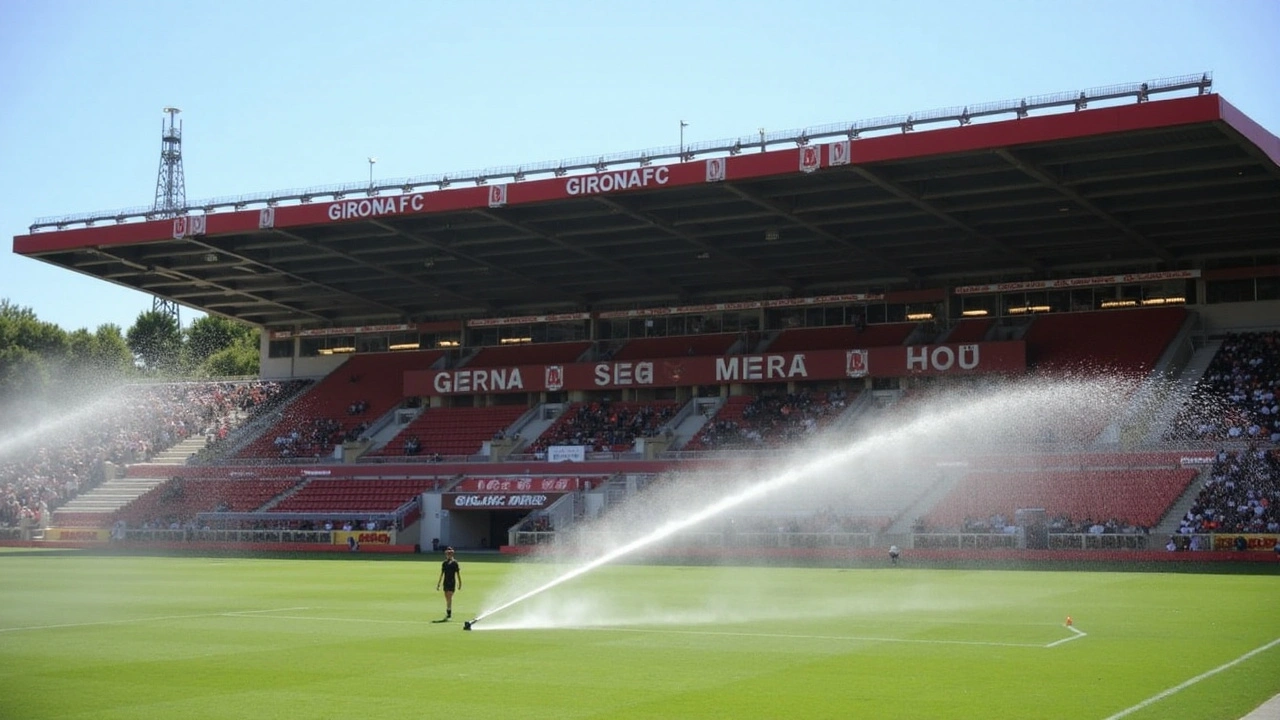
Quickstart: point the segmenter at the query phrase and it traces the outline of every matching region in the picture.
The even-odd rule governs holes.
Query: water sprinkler
[[[478,622],[478,619],[479,618],[464,622],[463,627],[464,631],[471,631],[474,623]]]

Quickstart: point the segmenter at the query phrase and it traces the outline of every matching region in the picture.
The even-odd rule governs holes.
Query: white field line
[[[120,620],[84,622],[5,628],[0,628],[0,633],[31,631],[84,627],[117,625],[187,619],[243,615],[250,613],[264,613],[294,611],[310,609],[306,607],[294,607],[290,608],[259,610],[250,610],[234,612],[222,612],[137,618]]]
[[[1230,661],[1152,696],[1141,702],[1106,718],[1105,720],[1117,720],[1150,706],[1202,681],[1227,670],[1243,662],[1280,644],[1280,637],[1266,644],[1248,652]]]
[[[675,630],[652,628],[632,628],[601,627],[597,628],[562,628],[583,631],[647,633],[708,636],[746,637],[781,639],[799,639],[924,644],[987,646],[997,647],[1050,648],[1084,637],[1088,634],[1071,627],[1066,627],[1074,634],[1070,637],[1046,644],[997,642],[993,641],[935,640],[884,637],[880,636],[848,636],[710,631]],[[277,620],[287,620],[387,624],[435,624],[439,621],[398,620],[309,616],[289,616],[272,614],[261,617]],[[477,627],[477,630],[500,629],[494,628]]]
[[[1074,634],[1071,636],[1045,645],[1046,648],[1050,648],[1058,646],[1087,636],[1087,633],[1079,630],[1072,626],[1065,626],[1065,628]]]
[[[746,637],[763,638],[920,644],[1036,648],[1050,648],[1086,636],[1084,632],[1068,627],[1074,636],[1047,644],[1015,643],[988,641],[942,640],[899,638],[877,636],[851,636],[680,630],[649,628],[566,628],[576,630],[705,636]],[[309,607],[292,607],[288,608],[249,610],[120,620],[11,628],[0,628],[0,632],[8,632],[123,624],[212,617],[260,617],[264,619],[381,624],[434,624],[439,621],[284,615],[278,613],[312,609]]]
[[[877,636],[849,636],[737,632],[676,630],[634,628],[570,628],[585,631],[642,633],[711,636],[744,637],[786,639],[800,639],[920,644],[1036,648],[1049,648],[1063,641],[1048,644],[1020,643],[1003,642],[898,638]],[[1085,635],[1081,634],[1067,639],[1072,640]]]

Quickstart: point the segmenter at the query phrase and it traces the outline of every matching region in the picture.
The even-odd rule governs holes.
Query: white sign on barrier
[[[548,446],[546,458],[548,462],[581,462],[585,461],[586,446],[579,445],[569,446]]]

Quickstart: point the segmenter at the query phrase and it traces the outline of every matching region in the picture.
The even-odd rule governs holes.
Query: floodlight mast
[[[168,117],[167,125],[162,119],[162,144],[160,164],[158,173],[153,210],[159,217],[174,217],[181,214],[186,207],[185,182],[182,159],[182,123],[175,118],[181,112],[180,108],[169,106],[162,110]]]
[[[175,117],[182,111],[173,105],[162,109],[168,117],[167,123],[162,119],[162,141],[161,156],[156,185],[153,213],[160,218],[176,217],[185,213],[186,209],[185,180],[183,168],[181,147],[182,125]],[[180,325],[180,310],[177,301],[154,294],[153,299],[152,310],[171,317]]]

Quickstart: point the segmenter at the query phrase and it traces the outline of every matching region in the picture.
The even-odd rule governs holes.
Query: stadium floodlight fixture
[[[373,167],[378,161],[377,157],[370,156],[368,157],[369,173],[369,185],[371,189],[373,186]]]

